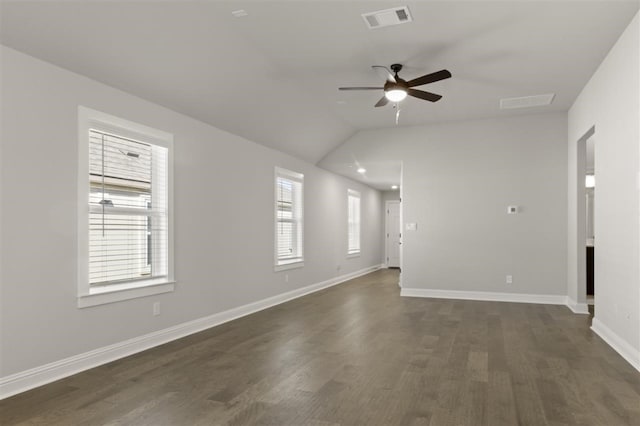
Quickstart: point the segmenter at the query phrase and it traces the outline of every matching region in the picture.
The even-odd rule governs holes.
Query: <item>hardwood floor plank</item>
[[[546,419],[552,424],[575,424],[575,420],[569,408],[561,388],[558,385],[552,378],[544,378],[536,381],[538,392],[541,396]]]
[[[503,371],[491,371],[488,376],[487,399],[487,420],[488,425],[517,425],[518,423],[510,374]]]
[[[470,351],[469,353],[467,365],[467,374],[470,379],[482,382],[488,382],[488,353],[486,352]]]

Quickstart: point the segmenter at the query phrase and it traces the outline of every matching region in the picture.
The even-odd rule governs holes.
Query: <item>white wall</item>
[[[595,252],[595,314],[593,327],[640,369],[640,193],[640,45],[639,16],[636,15],[572,106],[568,115],[568,188],[569,192],[568,223],[569,296],[577,300],[584,297],[584,278],[577,278],[583,269],[584,243],[577,229],[583,229],[584,221],[577,221],[578,209],[582,207],[576,190],[585,183],[578,179],[577,143],[591,128],[595,127],[595,167],[597,196],[594,215],[596,235]]]
[[[386,201],[390,201],[399,200],[400,198],[400,191],[398,190],[392,190],[388,191],[381,191],[383,207],[384,209],[384,204]]]
[[[1,377],[245,304],[379,264],[383,249],[379,239],[382,225],[380,192],[192,119],[7,48],[2,48],[2,88],[1,247]],[[77,237],[76,216],[78,104],[174,134],[175,160],[175,260],[176,292],[79,310],[76,305]],[[305,268],[275,273],[273,269],[273,187],[274,165],[305,174]],[[362,193],[363,228],[361,257],[347,259],[347,187]],[[152,302],[161,301],[162,315],[152,317]]]
[[[403,161],[403,223],[417,222],[417,231],[403,231],[403,288],[516,293],[542,295],[566,295],[566,203],[567,191],[566,114],[558,113],[415,127],[405,127],[360,132],[324,159],[320,165],[329,169],[355,157],[366,163],[382,159]],[[519,205],[522,210],[519,215],[506,215],[509,204]],[[506,285],[505,279],[507,274],[513,275],[514,284]]]

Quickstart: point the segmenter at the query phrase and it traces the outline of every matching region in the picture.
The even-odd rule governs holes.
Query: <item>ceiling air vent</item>
[[[555,94],[547,94],[530,96],[510,98],[505,98],[500,100],[500,109],[509,109],[526,108],[533,107],[550,105],[554,98]]]
[[[407,6],[404,6],[388,9],[362,14],[362,16],[369,29],[375,29],[383,27],[401,24],[411,22],[412,20],[409,10]]]

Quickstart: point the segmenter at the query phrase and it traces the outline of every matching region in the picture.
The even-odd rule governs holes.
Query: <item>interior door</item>
[[[385,228],[386,232],[386,253],[387,267],[393,268],[391,267],[400,268],[400,252],[401,236],[400,213],[400,201],[387,201],[386,206],[386,224]]]

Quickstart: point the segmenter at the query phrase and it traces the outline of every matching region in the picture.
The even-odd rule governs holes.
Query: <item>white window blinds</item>
[[[92,129],[89,133],[89,286],[102,286],[119,283],[168,276],[168,148]]]
[[[276,266],[290,264],[303,261],[303,175],[301,174],[282,169],[276,168],[275,193],[275,228],[276,251],[275,256]]]
[[[348,190],[348,254],[356,254],[360,253],[360,226],[361,222],[360,207],[360,193],[353,190]]]

